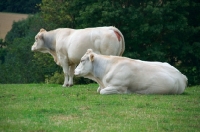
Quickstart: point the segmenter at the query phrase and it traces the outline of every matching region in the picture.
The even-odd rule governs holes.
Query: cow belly
[[[71,47],[68,49],[68,57],[70,62],[75,64],[79,64],[81,58],[85,53],[87,50],[87,49],[92,48],[94,47],[91,45],[84,45],[86,46],[81,45],[79,46],[75,47],[77,46]]]
[[[133,92],[141,94],[178,94],[178,89],[180,88],[179,81],[178,79],[165,75],[158,75],[156,76],[155,74],[155,76],[151,78],[147,78],[143,79],[143,82],[139,83],[139,81],[137,82],[136,80],[136,84],[132,84],[130,90],[131,88]]]

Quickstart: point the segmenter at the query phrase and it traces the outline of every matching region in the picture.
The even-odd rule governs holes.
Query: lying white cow
[[[37,51],[45,53],[50,53],[53,57],[55,62],[59,65],[63,67],[64,74],[65,76],[65,80],[63,86],[72,86],[73,84],[73,79],[75,66],[79,63],[81,58],[90,47],[91,50],[92,48],[95,53],[107,55],[114,55],[121,56],[123,53],[125,49],[125,45],[124,38],[122,34],[117,28],[111,26],[109,27],[100,27],[94,28],[78,29],[78,30],[66,28],[62,28],[54,30],[47,32],[46,30],[42,29],[40,31],[35,37],[35,42],[32,47],[32,51]]]
[[[95,53],[90,49],[88,49],[85,55],[81,59],[80,63],[75,70],[75,75],[82,76],[89,78],[96,81],[100,86],[97,91],[101,94],[113,94],[128,93],[151,94],[179,94],[183,93],[187,85],[187,77],[180,72],[175,68],[167,63],[155,62],[150,62],[138,60],[131,59],[123,57],[99,55]]]

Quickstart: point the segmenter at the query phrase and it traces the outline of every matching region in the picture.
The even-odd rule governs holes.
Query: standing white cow
[[[179,94],[183,93],[187,85],[187,77],[180,72],[174,67],[167,63],[155,62],[151,62],[131,59],[123,57],[115,56],[108,56],[95,54],[90,48],[86,53],[81,59],[80,63],[75,70],[75,75],[82,76],[89,78],[96,81],[100,86],[97,91],[101,94],[113,94],[128,93],[151,94]]]
[[[111,26],[109,27],[100,27],[94,28],[78,29],[78,30],[67,28],[61,28],[47,32],[45,29],[41,29],[37,35],[35,37],[35,42],[32,47],[32,51],[38,51],[44,53],[50,53],[53,57],[56,64],[62,66],[64,73],[65,78],[63,86],[72,86],[73,84],[73,79],[75,66],[79,63],[81,58],[89,48],[94,50],[93,51],[99,54],[110,55],[114,55],[121,56],[123,53],[125,49],[125,45],[124,38],[122,34],[117,28]]]

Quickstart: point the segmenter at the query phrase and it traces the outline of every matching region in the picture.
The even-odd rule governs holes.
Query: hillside
[[[0,39],[5,39],[5,37],[8,31],[10,31],[12,27],[12,25],[14,21],[16,22],[20,20],[25,19],[28,17],[28,14],[22,14],[12,13],[8,13],[0,12]]]

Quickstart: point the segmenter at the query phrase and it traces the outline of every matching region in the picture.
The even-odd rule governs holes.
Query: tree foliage
[[[0,3],[0,12],[13,12],[17,13],[32,14],[38,12],[37,6],[35,6],[41,2],[41,0],[26,0],[28,1],[20,0],[1,0]]]
[[[2,40],[4,39],[0,39],[0,64],[4,63],[6,54],[7,52],[7,48],[6,50],[7,43]]]
[[[189,80],[189,84],[200,84],[200,43],[199,39],[200,33],[200,14],[196,12],[200,12],[200,2],[196,0],[170,0],[165,1],[161,0],[136,0],[132,1],[128,0],[99,0],[95,1],[91,0],[43,0],[39,5],[41,13],[41,19],[35,19],[34,22],[26,20],[26,22],[19,22],[15,28],[14,24],[12,29],[6,37],[6,42],[10,43],[7,45],[14,44],[8,40],[14,40],[22,36],[30,36],[33,32],[36,34],[35,30],[39,31],[39,28],[45,28],[49,30],[61,27],[76,28],[76,29],[89,27],[106,26],[114,26],[120,29],[125,38],[125,43],[126,47],[124,55],[131,58],[140,59],[150,61],[158,61],[167,62],[178,68],[183,74],[186,74]],[[40,60],[42,54],[35,54],[35,59]],[[41,61],[41,65],[46,67],[48,65]]]
[[[59,70],[59,68],[54,62],[52,58],[49,54],[35,53],[31,52],[31,47],[34,42],[34,38],[38,31],[40,30],[41,26],[46,27],[48,30],[48,27],[38,13],[37,15],[31,16],[28,19],[17,22],[14,22],[13,25],[12,30],[6,35],[6,39],[7,47],[3,48],[8,52],[3,56],[5,59],[1,65],[0,63],[0,74],[3,76],[0,76],[0,83],[33,83],[33,82],[37,83],[44,82],[46,78],[52,76],[55,71]]]

